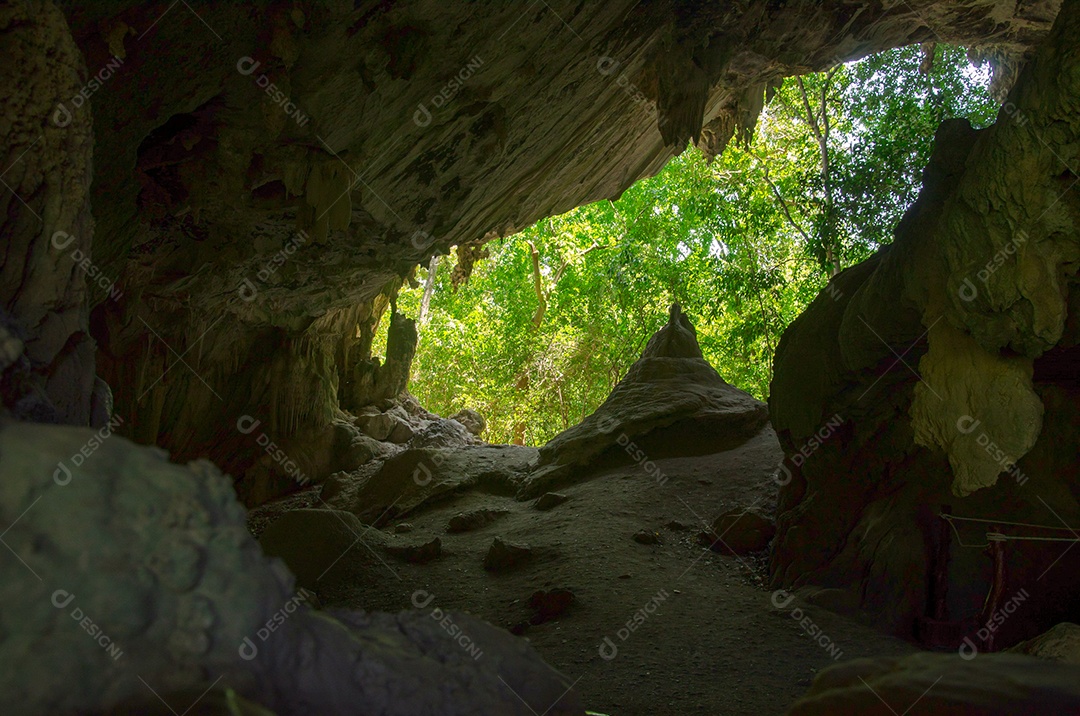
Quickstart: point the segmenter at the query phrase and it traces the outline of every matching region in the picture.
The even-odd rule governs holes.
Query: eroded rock
[[[389,459],[357,490],[350,495],[349,508],[364,520],[380,526],[392,519],[403,516],[422,504],[445,498],[460,490],[474,487],[492,494],[509,495],[516,491],[536,456],[536,449],[505,445],[494,446],[480,445],[444,449],[428,448],[407,450]]]
[[[90,457],[76,464],[71,460],[94,434],[90,429],[0,423],[0,512],[12,558],[0,561],[0,595],[7,605],[0,613],[0,663],[21,665],[0,671],[0,688],[11,716],[100,711],[147,696],[147,683],[161,694],[201,692],[218,677],[240,695],[278,714],[382,713],[387,715],[504,713],[525,716],[534,706],[567,716],[585,711],[567,681],[544,665],[526,643],[463,613],[450,615],[485,656],[477,660],[426,614],[413,610],[396,615],[342,611],[312,612],[295,591],[291,574],[264,554],[247,532],[243,507],[236,501],[229,480],[206,461],[184,467],[170,463],[161,450],[136,446],[117,435],[104,440]],[[325,526],[330,519],[356,520],[352,516],[320,514],[316,521]],[[99,630],[96,638],[79,625],[85,615]]]
[[[962,548],[941,515],[1058,527],[1080,524],[1074,443],[1079,437],[1075,376],[1080,365],[1080,328],[1069,317],[1076,302],[1076,267],[1080,258],[1080,194],[1062,192],[1061,180],[1080,164],[1080,118],[1074,98],[1080,94],[1080,73],[1073,39],[1080,30],[1080,9],[1072,2],[1063,5],[1051,35],[1019,78],[994,126],[977,132],[963,119],[942,123],[919,198],[897,227],[894,244],[840,274],[786,331],[777,348],[769,404],[773,425],[787,456],[776,477],[781,486],[770,566],[774,586],[847,588],[852,574],[861,576],[853,589],[877,625],[899,635],[942,633],[918,628],[926,620],[956,625],[992,617],[983,612],[994,576],[984,553]],[[995,637],[998,649],[1031,637],[1076,614],[1076,598],[1067,587],[1080,576],[1080,563],[1068,555],[1056,565],[1054,582],[1030,593],[1026,620],[1010,620]],[[1035,540],[1009,542],[1008,573],[1012,584],[1034,584],[1061,555]],[[964,524],[960,539],[983,544],[988,530],[983,522]],[[945,563],[947,576],[936,583]]]
[[[10,11],[49,21],[51,30],[9,53],[10,147],[31,150],[6,179],[46,226],[5,191],[20,257],[47,254],[50,233],[63,229],[88,248],[90,199],[98,226],[92,259],[124,289],[120,302],[93,295],[99,363],[134,440],[161,442],[181,460],[208,455],[233,475],[245,474],[258,450],[219,439],[242,411],[271,424],[277,443],[333,420],[337,409],[351,410],[401,393],[415,346],[415,326],[392,306],[403,274],[456,245],[473,247],[585,203],[617,196],[695,141],[710,158],[751,130],[769,89],[782,77],[821,69],[889,47],[929,41],[990,45],[1009,75],[1046,32],[1059,2],[991,0],[858,5],[800,0],[773,6],[763,0],[719,6],[621,0],[523,16],[513,4],[485,7],[457,2],[420,6],[276,6],[254,16],[229,2],[201,7],[198,33],[181,21],[158,22],[158,7],[63,2],[71,33],[51,2]],[[70,336],[81,344],[54,385],[80,385],[93,354],[77,270],[26,266],[22,258],[5,263],[5,286],[24,286],[22,325],[49,333],[39,365],[49,365]],[[124,62],[62,132],[53,126],[33,145],[57,103],[78,94],[82,77],[99,72],[111,55]],[[570,27],[589,47],[552,44],[552,37]],[[372,353],[376,330],[390,320],[385,358]],[[174,353],[193,357],[192,370],[167,370]],[[138,38],[152,31],[157,52],[136,52]],[[94,131],[93,183],[87,195],[91,118]],[[221,49],[219,34],[229,38],[232,56],[205,61]],[[441,94],[448,77],[461,77],[451,97]],[[51,310],[63,326],[41,320]]]
[[[588,466],[637,462],[655,473],[655,461],[665,457],[708,454],[734,448],[761,430],[768,421],[768,407],[748,394],[726,383],[701,355],[694,327],[676,303],[670,308],[669,322],[652,337],[639,358],[601,406],[577,425],[557,435],[540,450],[538,466],[521,495],[533,497],[553,487],[579,478]]]

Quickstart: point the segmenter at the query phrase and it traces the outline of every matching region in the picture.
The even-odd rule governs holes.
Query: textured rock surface
[[[570,684],[546,667],[524,642],[466,615],[452,615],[484,654],[480,659],[468,653],[434,620],[417,610],[398,615],[313,612],[298,602],[287,570],[266,558],[245,529],[243,509],[235,500],[230,483],[209,462],[183,467],[169,463],[160,450],[136,446],[117,436],[100,441],[91,430],[10,423],[0,428],[0,507],[7,557],[0,561],[0,593],[6,606],[0,613],[0,687],[8,714],[89,712],[148,696],[148,686],[161,693],[201,691],[217,679],[280,714],[322,713],[447,714],[531,713],[510,688],[530,703],[555,704]],[[551,713],[580,714],[583,710],[569,692]],[[79,461],[80,449],[97,445],[90,456]]]
[[[386,362],[371,355],[372,338],[404,275],[452,245],[470,247],[589,201],[617,196],[637,179],[653,174],[691,139],[713,154],[753,124],[766,88],[777,79],[896,45],[933,40],[977,42],[996,55],[1022,56],[1047,30],[1058,2],[921,0],[891,5],[843,0],[695,5],[670,0],[528,7],[450,2],[320,4],[94,3],[61,1],[81,62],[50,3],[5,4],[56,35],[54,43],[42,36],[4,58],[29,58],[16,72],[7,133],[10,164],[28,149],[18,166],[65,173],[43,184],[41,172],[17,169],[4,177],[44,219],[40,221],[4,191],[5,215],[27,256],[45,253],[53,231],[66,231],[89,247],[84,165],[90,115],[95,126],[93,263],[123,289],[116,301],[90,294],[100,373],[113,388],[125,435],[165,447],[180,460],[206,456],[239,477],[261,454],[230,427],[244,414],[262,421],[276,443],[399,389],[415,335],[407,319],[392,319]],[[4,259],[4,303],[22,306],[18,320],[40,346],[38,371],[79,407],[65,410],[82,418],[91,375],[78,271],[58,260],[23,286],[6,277],[22,275],[22,259]],[[45,126],[55,104],[79,90],[82,62],[99,85],[64,133]],[[42,307],[54,299],[62,329],[39,329]],[[44,48],[66,47],[52,62]],[[37,92],[31,106],[18,98]],[[60,364],[54,356],[77,349]],[[10,32],[30,32],[13,22]]]
[[[427,448],[409,449],[387,460],[369,477],[359,478],[353,486],[344,488],[331,500],[331,504],[353,511],[365,522],[381,526],[390,520],[405,516],[421,504],[447,498],[460,491],[475,487],[484,492],[499,495],[515,494],[538,455],[535,448],[507,445],[482,445],[452,448]]]
[[[961,533],[943,532],[938,514],[945,509],[958,516],[1042,525],[1051,529],[1008,533],[1044,538],[1080,521],[1080,483],[1076,479],[1078,332],[1075,319],[1077,262],[1080,258],[1080,196],[1073,187],[1080,160],[1080,63],[1073,39],[1080,30],[1080,4],[1065,2],[1052,36],[1021,75],[995,125],[978,133],[961,121],[943,124],[919,200],[899,224],[894,244],[870,260],[841,274],[788,330],[778,346],[770,403],[771,417],[787,456],[778,478],[783,485],[771,564],[776,585],[847,587],[856,573],[864,607],[877,615],[880,624],[910,638],[918,620],[943,604],[945,621],[975,624],[990,588],[994,568],[983,552],[958,546],[985,544],[988,524],[961,524]],[[1010,542],[1005,560],[1005,596],[1026,587],[1031,605],[1002,628],[997,648],[1040,633],[1080,608],[1073,589],[1080,567],[1073,555],[1062,556],[1059,542]],[[944,540],[952,550],[943,588],[930,582]],[[1052,566],[1054,579],[1041,579]]]
[[[486,419],[479,413],[470,409],[464,409],[449,418],[455,420],[465,426],[470,433],[479,437],[486,428]]]
[[[50,2],[0,3],[0,73],[7,79],[0,90],[3,120],[0,124],[0,234],[3,248],[0,252],[0,332],[22,341],[23,361],[0,367],[0,391],[3,406],[22,419],[87,425],[90,421],[96,346],[89,334],[88,317],[91,303],[110,299],[110,283],[90,260],[94,225],[90,211],[90,193],[93,134],[91,109],[74,105],[87,73],[83,57],[72,39],[62,13]]]
[[[638,361],[634,363],[603,404],[581,422],[556,436],[540,450],[538,469],[531,477],[522,495],[536,496],[579,475],[582,468],[602,461],[641,462],[647,471],[655,460],[670,456],[707,454],[732,448],[756,434],[768,421],[767,407],[746,393],[726,383],[702,356],[693,325],[677,305],[672,305],[668,324],[651,338]]]
[[[907,710],[912,713],[993,716],[1044,713],[1074,713],[1080,710],[1080,667],[1056,664],[1018,655],[983,655],[968,662],[954,655],[920,653],[901,659],[865,659],[843,662],[820,673],[807,695],[788,710],[788,716],[854,716],[895,714]]]

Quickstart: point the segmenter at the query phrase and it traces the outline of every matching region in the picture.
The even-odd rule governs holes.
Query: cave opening
[[[169,2],[0,1],[4,108],[0,214],[0,693],[10,714],[615,714],[1080,713],[1080,551],[1077,282],[1080,209],[1080,0],[726,3],[618,0],[603,3]]]

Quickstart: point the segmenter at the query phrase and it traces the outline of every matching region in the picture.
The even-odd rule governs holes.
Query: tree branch
[[[749,155],[761,164],[765,180],[769,186],[781,207],[784,215],[789,224],[799,233],[808,244],[812,245],[813,241],[809,234],[794,220],[787,203],[778,188],[769,175],[769,170],[766,161],[751,151],[746,150]]]

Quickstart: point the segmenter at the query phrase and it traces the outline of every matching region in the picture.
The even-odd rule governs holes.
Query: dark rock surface
[[[541,590],[533,593],[527,602],[527,606],[536,611],[530,621],[534,626],[556,619],[566,613],[575,600],[575,595],[571,590],[564,588],[557,588],[549,590]]]
[[[853,588],[878,625],[906,638],[920,637],[932,646],[953,647],[968,623],[974,628],[992,616],[984,608],[995,580],[994,561],[982,550],[961,546],[987,544],[987,531],[1003,531],[1011,537],[1003,563],[1007,578],[998,580],[1003,601],[1024,590],[1030,595],[1022,616],[1008,620],[996,637],[998,649],[1031,637],[1079,613],[1080,597],[1072,587],[1080,578],[1080,555],[1046,539],[1068,538],[1080,523],[1080,486],[1076,445],[1080,437],[1077,267],[1080,262],[1080,193],[1068,188],[1080,164],[1080,58],[1074,50],[1080,27],[1080,6],[1065,3],[1053,33],[1021,75],[995,125],[977,132],[962,120],[940,126],[933,158],[925,171],[922,192],[896,229],[894,242],[871,259],[840,274],[784,334],[778,346],[770,398],[771,419],[787,455],[777,476],[781,489],[771,561],[774,586]],[[991,522],[942,521],[944,513]],[[948,637],[933,624],[951,624]]]
[[[496,536],[483,560],[483,568],[490,572],[498,573],[507,571],[522,564],[532,557],[533,551],[529,545],[522,543],[517,543],[505,540]]]
[[[346,488],[333,499],[332,504],[354,511],[363,521],[382,526],[389,520],[404,516],[424,503],[447,498],[465,489],[476,487],[491,494],[502,495],[514,494],[536,457],[537,451],[533,448],[505,445],[483,445],[452,448],[433,448],[409,449],[385,461],[370,477],[363,480],[353,489]]]

